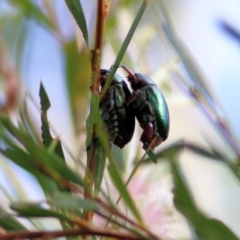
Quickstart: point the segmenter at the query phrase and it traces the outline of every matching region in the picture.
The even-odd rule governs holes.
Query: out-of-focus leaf
[[[126,204],[132,212],[133,214],[140,223],[142,223],[142,219],[126,187],[123,182],[119,173],[116,167],[116,164],[112,154],[110,150],[109,141],[109,140],[103,126],[101,118],[99,113],[98,112],[97,123],[96,132],[102,147],[107,155],[108,158],[110,163],[108,167],[108,170],[111,178],[113,182],[114,183]]]
[[[96,150],[95,159],[95,164],[93,180],[94,184],[94,195],[97,196],[101,188],[102,181],[104,173],[106,162],[107,156],[105,151],[101,145],[99,141],[98,142],[97,140],[95,148],[96,146],[95,152]]]
[[[90,93],[91,67],[90,56],[88,52],[82,50],[81,53],[78,48],[75,40],[69,42],[64,45],[65,62],[66,84],[68,92],[73,122],[74,130],[77,134],[85,127],[85,122],[87,113],[89,93]]]
[[[178,140],[166,148],[161,151],[162,152],[156,153],[154,155],[154,159],[157,159],[159,162],[159,160],[164,158],[168,158],[175,155],[179,153],[183,150],[184,146],[184,141],[182,140]],[[147,158],[140,164],[147,164],[152,163],[152,158],[150,157],[148,158]]]
[[[9,12],[5,14],[5,11],[2,11],[0,19],[0,26],[2,38],[3,38],[6,45],[11,54],[13,55],[16,60],[15,66],[18,73],[21,69],[25,61],[24,60],[24,52],[26,49],[26,46],[29,50],[31,46],[31,41],[27,41],[30,31],[29,25],[27,21],[24,21],[24,17],[21,13],[17,14],[15,12],[11,14]]]
[[[216,101],[215,101],[213,96],[208,86],[206,81],[200,71],[194,63],[193,59],[190,55],[187,49],[177,36],[174,30],[170,20],[164,7],[160,0],[157,4],[161,5],[160,6],[160,15],[162,19],[161,23],[162,23],[163,30],[165,31],[166,35],[180,57],[184,65],[196,87],[201,90],[202,94],[204,94],[209,104],[212,108],[214,111],[215,109]],[[154,2],[153,5],[156,10],[156,6]]]
[[[46,175],[39,172],[35,172],[34,175],[40,185],[41,186],[44,193],[47,197],[51,196],[55,193],[60,191],[61,188],[62,190],[61,186],[58,185],[56,181],[51,178],[52,177],[46,176]]]
[[[0,153],[1,153],[10,160],[30,173],[37,179],[43,190],[46,195],[49,196],[56,192],[57,191],[59,191],[59,188],[56,182],[48,176],[47,176],[43,173],[39,171],[35,168],[34,162],[31,156],[30,156],[23,150],[17,146],[14,146],[13,144],[11,145],[12,149],[8,148],[9,149],[1,149],[0,147]]]
[[[49,147],[53,140],[54,140],[51,135],[50,130],[49,124],[47,116],[47,110],[50,108],[51,104],[46,91],[41,81],[40,86],[40,91],[39,91],[41,110],[41,124],[42,136],[44,145],[48,146]],[[65,160],[63,150],[60,141],[57,141],[57,142],[55,150],[56,154],[62,158],[64,160]]]
[[[88,45],[88,34],[86,22],[83,10],[81,4],[79,0],[65,0],[66,3],[74,18],[77,23],[83,34],[83,36],[87,45]]]
[[[27,228],[23,225],[14,217],[9,215],[4,209],[0,208],[0,224],[1,228],[5,229],[7,231],[12,231],[23,230],[27,230]]]
[[[141,223],[143,222],[140,214],[137,209],[135,204],[134,204],[133,200],[130,195],[120,176],[116,167],[113,163],[110,163],[109,167],[108,165],[108,170],[112,180],[117,188],[119,192],[119,195],[120,193],[123,200],[124,200],[126,204],[132,212],[138,221]]]
[[[122,44],[119,52],[115,61],[113,65],[110,73],[107,79],[104,87],[101,94],[101,96],[102,98],[105,94],[110,85],[114,75],[115,74],[117,69],[120,64],[128,46],[138,25],[140,21],[147,6],[148,2],[149,1],[143,0],[140,8],[130,28],[127,35]]]
[[[182,174],[179,170],[175,162],[172,160],[172,169],[174,184],[175,185],[174,192],[174,203],[177,209],[185,216],[195,229],[197,234],[200,239],[208,240],[212,240],[214,239],[218,240],[225,239],[238,240],[237,236],[226,226],[220,221],[214,219],[210,219],[203,214],[199,211],[187,186],[183,178]]]
[[[34,142],[38,143],[36,144],[41,144],[41,139],[39,135],[35,125],[34,125],[30,115],[27,107],[27,102],[25,98],[24,101],[22,105],[19,110],[20,117],[23,127],[23,128],[27,129],[27,130],[31,136]]]
[[[202,146],[198,144],[189,142],[184,144],[185,148],[190,150],[195,153],[203,157],[209,158],[215,160],[224,161],[224,159],[222,155],[218,152],[213,149],[209,149],[209,150]]]
[[[91,210],[95,211],[99,209],[98,205],[95,202],[88,199],[83,199],[79,197],[71,195],[72,194],[66,193],[56,193],[58,194],[54,194],[50,201],[51,206],[62,209],[76,209]]]
[[[18,213],[19,216],[30,217],[53,217],[64,220],[69,221],[69,218],[63,214],[55,211],[43,208],[38,204],[37,203],[27,202],[13,202],[12,204],[11,202],[10,208]]]
[[[126,147],[125,149],[121,149],[115,145],[112,144],[112,148],[111,149],[113,153],[116,164],[119,171],[123,173],[126,169],[126,165],[127,163],[126,159],[128,155],[126,151]]]
[[[0,119],[5,128],[18,140],[23,144],[32,160],[30,163],[25,161],[20,164],[26,164],[25,168],[32,168],[33,164],[36,170],[41,171],[45,173],[46,171],[50,174],[58,174],[54,177],[58,178],[59,177],[64,178],[69,181],[71,181],[83,187],[87,187],[85,182],[77,174],[70,170],[58,155],[53,152],[49,152],[47,148],[41,145],[39,146],[34,143],[29,135],[24,131],[19,129],[13,125],[9,119],[5,117],[1,117]]]
[[[155,159],[159,160],[158,161],[165,158],[172,157],[177,154],[181,153],[184,150],[189,150],[203,157],[213,159],[211,160],[225,161],[224,157],[216,150],[212,148],[208,148],[192,142],[187,142],[182,140],[178,140],[166,148],[159,152],[154,154],[154,156],[147,158],[140,164],[146,164],[151,163],[152,159],[152,157]]]
[[[41,81],[40,85],[40,89],[39,93],[40,99],[41,108],[43,111],[47,111],[50,108],[51,104],[49,98],[45,89]]]
[[[45,27],[47,27],[47,29],[52,30],[54,25],[48,17],[47,19],[47,16],[30,0],[18,1],[20,0],[10,0],[10,3],[14,6],[18,8],[23,15],[29,18],[31,18],[35,20],[40,24],[41,24]]]

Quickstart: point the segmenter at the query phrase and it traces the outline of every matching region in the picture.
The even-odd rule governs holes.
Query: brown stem
[[[92,80],[93,80],[91,89],[92,91],[92,96],[97,95],[99,98],[100,76],[101,51],[103,38],[104,21],[106,16],[107,10],[106,12],[107,6],[107,5],[104,0],[98,0],[97,12],[96,33],[95,46],[93,50],[92,51],[92,58],[91,62],[92,68]],[[94,171],[95,165],[94,167],[96,149],[94,145],[93,150],[91,155],[88,160],[87,167],[86,177],[85,178],[88,184],[90,191],[91,193],[92,191],[93,185],[93,181],[92,177],[94,176]],[[90,211],[85,213],[85,219],[90,222],[91,221],[93,216],[93,212]],[[95,123],[93,126],[92,137],[92,139],[95,139],[96,135],[95,127]],[[84,198],[89,198],[93,197],[90,195],[89,197],[89,192],[84,194]],[[90,114],[93,114],[92,109],[91,110]]]
[[[129,233],[127,233],[116,231],[109,231],[97,229],[91,229],[87,230],[83,229],[78,229],[76,230],[55,231],[42,231],[22,232],[14,232],[8,233],[4,235],[0,235],[0,240],[4,240],[23,239],[31,239],[35,238],[50,239],[54,239],[60,237],[66,236],[67,237],[72,236],[85,235],[89,235],[102,236],[111,237],[119,239],[139,240],[139,236],[136,236]]]
[[[2,105],[0,105],[0,112],[4,112],[8,113],[13,110],[17,106],[19,98],[19,89],[20,89],[19,85],[19,80],[15,69],[9,58],[9,54],[6,47],[4,40],[2,35],[0,33],[0,73],[4,82],[5,82],[6,88],[6,102]]]

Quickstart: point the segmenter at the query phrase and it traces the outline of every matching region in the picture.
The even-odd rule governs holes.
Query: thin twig
[[[8,233],[4,235],[0,234],[0,240],[4,240],[23,239],[31,239],[36,238],[49,239],[53,239],[66,236],[67,237],[72,236],[85,235],[104,236],[109,237],[113,237],[118,239],[122,239],[139,240],[139,236],[131,235],[133,234],[123,232],[115,231],[109,231],[97,229],[91,229],[87,230],[83,229],[79,229],[75,230],[74,228],[74,230],[54,231],[42,231],[22,232],[16,232]]]
[[[91,89],[92,91],[92,102],[95,94],[99,97],[100,77],[100,70],[101,54],[102,42],[103,36],[104,22],[106,15],[106,4],[104,0],[99,0],[98,3],[97,9],[97,13],[96,32],[95,47],[92,51],[92,57],[91,61],[92,69],[92,80],[93,80]],[[90,192],[92,192],[93,183],[93,179],[95,166],[96,147],[94,144],[93,148],[92,153],[87,162],[86,174],[85,178],[91,191]],[[85,218],[90,222],[93,216],[93,212],[89,211],[85,213]],[[90,139],[95,139],[96,135],[95,126],[95,124],[93,124],[92,129],[92,138]],[[89,115],[88,119],[90,120],[93,115],[94,117],[94,111],[97,109],[91,109],[90,115]],[[88,193],[83,194],[85,198],[89,195],[89,191]],[[92,197],[91,195],[90,198]]]

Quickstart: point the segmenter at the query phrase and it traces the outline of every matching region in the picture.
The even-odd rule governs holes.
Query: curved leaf
[[[88,45],[88,33],[87,29],[86,22],[83,10],[81,4],[79,0],[65,0],[66,3],[73,16],[77,23],[83,34],[83,36],[87,45]]]
[[[191,194],[190,191],[185,182],[183,176],[174,161],[172,161],[172,171],[175,188],[174,189],[174,203],[176,207],[189,221],[195,229],[197,234],[200,239],[208,240],[219,239],[228,239],[235,240],[239,239],[229,228],[220,221],[215,219],[210,219],[200,212],[197,207]]]

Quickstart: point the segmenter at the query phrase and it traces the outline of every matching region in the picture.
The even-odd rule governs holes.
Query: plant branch
[[[104,0],[98,0],[97,12],[96,33],[95,46],[92,52],[92,57],[91,61],[92,69],[92,84],[91,88],[92,94],[91,110],[90,114],[88,118],[89,123],[90,123],[88,136],[92,135],[91,136],[91,141],[96,138],[96,132],[95,128],[96,124],[96,113],[98,110],[100,80],[100,72],[101,54],[102,42],[103,37],[104,21],[106,16],[106,12],[107,6]],[[91,154],[88,155],[88,158],[85,178],[89,187],[91,194],[93,186],[93,180],[95,165],[96,147],[94,143]],[[86,220],[91,221],[94,213],[90,211],[85,213]],[[87,198],[92,197],[89,192],[84,194],[84,197]],[[91,144],[88,140],[87,143]]]
[[[23,239],[31,239],[35,238],[50,239],[54,239],[60,237],[66,236],[66,237],[82,235],[93,235],[117,238],[118,239],[122,239],[139,240],[139,236],[136,236],[129,233],[116,231],[109,231],[97,229],[92,229],[92,228],[87,230],[83,229],[58,231],[42,231],[22,232],[14,232],[5,234],[0,236],[0,240],[4,240]]]

